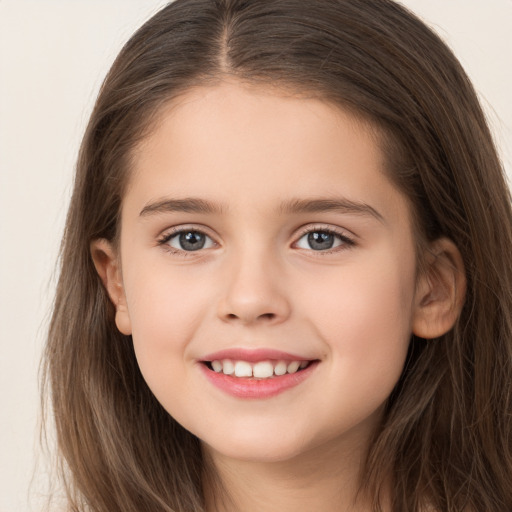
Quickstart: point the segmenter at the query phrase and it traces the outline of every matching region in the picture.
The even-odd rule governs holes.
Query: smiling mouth
[[[250,362],[242,360],[220,359],[219,360],[203,361],[203,364],[210,370],[216,373],[238,378],[253,378],[254,380],[271,379],[289,374],[294,374],[303,371],[316,361],[306,360],[294,360],[290,361],[280,360],[267,360],[255,362]]]

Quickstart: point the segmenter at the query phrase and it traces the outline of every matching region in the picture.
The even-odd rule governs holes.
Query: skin
[[[445,333],[454,323],[463,286],[456,270],[461,265],[458,251],[445,239],[429,247],[436,278],[417,275],[417,255],[408,202],[384,174],[384,157],[371,130],[350,114],[318,100],[225,81],[218,86],[193,89],[164,109],[154,130],[134,152],[133,169],[122,208],[119,252],[105,240],[94,241],[92,251],[96,266],[117,309],[116,324],[123,333],[132,335],[138,363],[150,388],[167,411],[202,441],[206,456],[231,495],[231,501],[217,505],[212,489],[206,488],[209,510],[278,510],[367,510],[364,500],[355,501],[360,468],[384,404],[401,374],[412,332],[427,338]],[[320,362],[305,382],[274,397],[256,400],[235,398],[214,387],[204,376],[199,361],[211,352],[234,347],[278,349]],[[315,199],[348,201],[359,208],[315,211],[286,211],[282,204]],[[201,231],[209,237],[204,249],[188,252],[180,248],[178,237],[162,242],[178,229]],[[164,200],[198,198],[216,206],[214,212],[164,211]],[[305,235],[317,231],[335,231],[335,248],[313,251]]]

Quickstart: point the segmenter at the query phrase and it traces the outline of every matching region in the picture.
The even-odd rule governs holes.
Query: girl
[[[389,0],[272,0],[176,0],[147,22],[123,48],[104,82],[82,144],[62,249],[61,272],[46,354],[46,381],[51,393],[69,511],[129,511],[381,511],[512,511],[512,349],[511,200],[486,122],[467,77],[447,47],[409,11]]]

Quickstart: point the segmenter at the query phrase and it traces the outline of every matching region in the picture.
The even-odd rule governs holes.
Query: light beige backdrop
[[[44,486],[44,459],[38,458],[37,439],[39,402],[37,372],[54,286],[53,270],[69,196],[73,168],[81,135],[102,79],[121,46],[138,26],[167,2],[159,0],[0,0],[0,377],[0,512],[21,512],[39,510]],[[486,108],[508,171],[512,175],[512,0],[404,0],[403,3],[422,16],[454,49],[473,80]],[[38,459],[39,471],[30,485]]]

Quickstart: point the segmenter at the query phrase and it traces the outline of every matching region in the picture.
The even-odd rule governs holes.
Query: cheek
[[[401,259],[383,254],[370,265],[362,262],[360,266],[353,266],[346,272],[340,272],[339,277],[327,280],[322,292],[318,290],[309,295],[315,300],[309,300],[303,309],[311,312],[311,318],[325,343],[326,350],[330,352],[333,362],[333,371],[340,375],[347,375],[362,386],[386,385],[393,387],[401,372],[410,340],[413,310],[414,290],[414,262]]]
[[[128,309],[132,326],[132,336],[137,360],[142,373],[149,386],[157,395],[159,383],[167,382],[171,379],[182,380],[186,377],[183,363],[187,358],[187,348],[204,315],[203,303],[200,284],[192,280],[184,280],[169,274],[166,268],[151,267],[151,272],[138,271],[128,275],[125,283]]]

